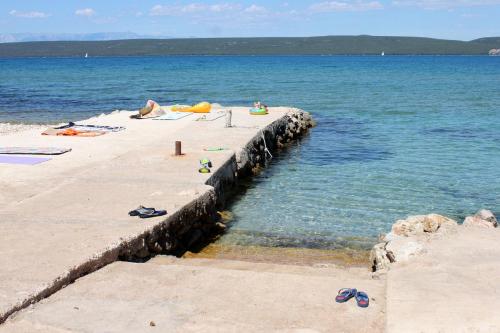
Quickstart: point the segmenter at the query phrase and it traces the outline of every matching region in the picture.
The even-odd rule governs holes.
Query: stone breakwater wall
[[[254,138],[239,152],[236,160],[237,164],[237,173],[239,177],[242,177],[258,173],[260,168],[264,167],[269,156],[269,152],[285,147],[289,143],[298,139],[308,131],[312,127],[316,125],[308,113],[295,108],[290,114],[271,124],[254,136]]]
[[[491,211],[482,209],[474,215],[466,217],[461,226],[455,220],[441,215],[435,214],[411,216],[406,219],[397,221],[393,225],[390,233],[382,237],[382,242],[375,245],[372,250],[370,256],[373,271],[385,271],[389,269],[392,263],[399,262],[409,262],[412,258],[426,253],[426,245],[433,239],[441,237],[447,233],[453,232],[458,228],[486,228],[490,229],[498,227],[497,219]]]
[[[261,168],[265,167],[266,161],[272,153],[304,135],[315,124],[310,114],[298,109],[292,109],[288,114],[260,130],[241,150],[237,152],[213,173],[206,183],[210,188],[196,199],[169,217],[162,223],[140,236],[125,242],[119,253],[119,259],[133,261],[140,261],[157,254],[181,255],[189,250],[196,250],[209,243],[214,237],[224,232],[226,226],[221,222],[217,211],[222,209],[236,185],[238,180],[258,173]]]

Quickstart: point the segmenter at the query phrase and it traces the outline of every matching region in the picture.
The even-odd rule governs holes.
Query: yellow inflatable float
[[[190,107],[178,106],[174,106],[170,109],[175,112],[183,112],[204,113],[209,113],[211,110],[211,104],[207,102],[202,102],[200,103]]]

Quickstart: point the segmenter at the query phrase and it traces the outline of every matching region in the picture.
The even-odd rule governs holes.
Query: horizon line
[[[0,41],[0,44],[29,43],[56,42],[108,42],[126,40],[154,40],[205,39],[270,39],[277,38],[286,39],[309,38],[342,37],[356,37],[395,38],[415,38],[453,41],[464,42],[470,42],[482,39],[500,38],[500,36],[485,36],[466,40],[462,39],[455,39],[436,37],[405,35],[375,35],[365,34],[347,35],[343,34],[339,35],[321,35],[299,36],[246,36],[232,37],[228,36],[208,37],[201,37],[193,36],[183,37],[161,36],[139,35],[141,34],[132,33],[137,35],[137,38],[131,37],[104,39],[65,39],[43,40],[10,41]],[[132,32],[97,32],[93,33],[60,33],[61,37],[65,35],[74,35],[79,36],[102,34],[111,34],[130,33]],[[32,33],[1,33],[0,35],[28,35]],[[51,35],[54,33],[34,33],[32,34],[38,36]],[[58,33],[53,34],[57,35]]]

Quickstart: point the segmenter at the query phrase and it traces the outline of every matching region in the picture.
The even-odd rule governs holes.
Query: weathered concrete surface
[[[460,226],[453,231],[442,235],[425,244],[425,252],[404,263],[393,263],[387,275],[387,332],[500,332],[500,318],[497,305],[500,294],[499,280],[500,276],[500,229],[467,228]]]
[[[0,332],[120,332],[272,332],[384,332],[384,281],[371,280],[367,269],[351,268],[288,266],[272,264],[254,264],[246,262],[213,260],[181,259],[158,257],[147,263],[139,264],[116,262],[78,280],[73,284],[46,299],[14,315],[0,327]],[[353,300],[341,305],[334,301],[337,290],[347,286],[366,291],[372,299],[369,309],[359,308]]]
[[[0,164],[0,232],[2,238],[0,248],[0,322],[14,312],[50,294],[79,277],[117,259],[119,255],[124,256],[131,255],[145,247],[144,242],[154,242],[169,223],[194,220],[204,216],[217,199],[214,187],[204,185],[208,182],[218,186],[226,180],[222,177],[233,177],[237,159],[247,154],[246,146],[260,136],[260,128],[269,128],[272,124],[285,121],[285,115],[298,110],[286,108],[272,108],[268,116],[249,116],[247,108],[233,108],[233,124],[241,127],[224,128],[224,118],[209,122],[195,122],[196,114],[177,121],[129,120],[130,112],[122,112],[92,119],[86,123],[128,127],[125,131],[92,138],[41,136],[38,129],[0,136],[0,146],[55,146],[73,148],[71,153],[54,157],[51,161],[34,166],[8,165]],[[170,213],[165,217],[143,220],[128,216],[127,212],[141,204],[166,209]],[[214,164],[213,174],[198,174],[198,159],[208,156]],[[175,140],[182,140],[184,157],[172,157]],[[208,147],[228,147],[229,151],[215,152],[202,151]]]

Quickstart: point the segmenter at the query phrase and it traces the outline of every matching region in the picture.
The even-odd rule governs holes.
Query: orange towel
[[[67,129],[58,133],[57,132],[57,136],[76,136],[80,134],[81,132],[78,131],[70,128]]]
[[[70,128],[63,130],[56,133],[57,136],[70,136],[89,137],[93,137],[100,136],[106,134],[105,132],[97,131],[80,131]]]

